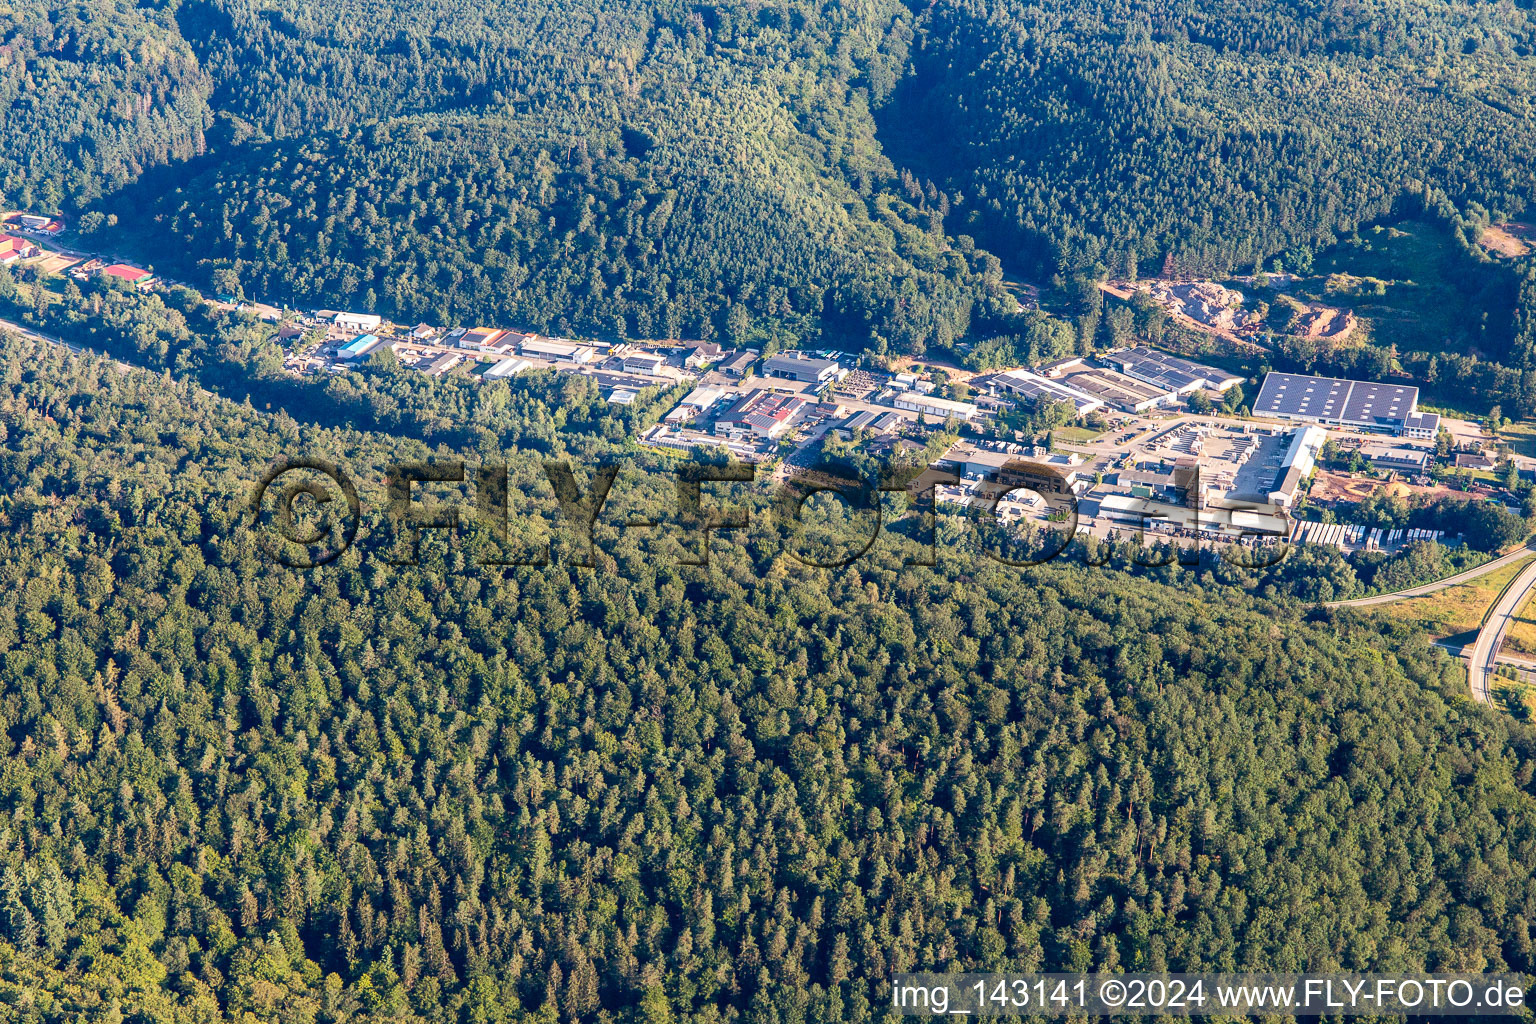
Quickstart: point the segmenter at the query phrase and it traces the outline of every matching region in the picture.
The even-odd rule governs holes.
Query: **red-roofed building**
[[[808,404],[805,400],[795,396],[765,391],[755,391],[739,399],[716,419],[715,428],[716,435],[746,433],[750,432],[761,438],[773,438],[786,431],[797,413]]]
[[[37,255],[40,251],[37,247],[25,239],[9,235],[0,235],[0,264],[8,264],[17,260]]]
[[[125,264],[114,264],[102,268],[100,273],[106,276],[125,281],[140,289],[148,287],[154,280],[154,274],[150,271]]]

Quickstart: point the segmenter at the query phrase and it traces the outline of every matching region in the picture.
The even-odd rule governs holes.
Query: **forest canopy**
[[[1260,261],[1298,245],[1324,245],[1427,190],[1515,215],[1531,200],[1531,178],[1519,169],[1532,157],[1531,86],[1536,77],[1535,32],[1527,9],[1513,5],[1386,3],[1355,5],[1096,3],[1027,4],[1013,0],[949,0],[928,6],[918,24],[909,71],[881,116],[893,157],[970,199],[970,231],[1010,261],[1049,271],[1102,267],[1115,274],[1157,273],[1168,259],[1179,273],[1249,271]]]
[[[605,532],[595,567],[485,569],[460,546],[426,541],[420,566],[395,568],[357,551],[323,571],[286,571],[262,556],[244,509],[250,483],[273,456],[294,449],[344,460],[375,502],[386,463],[433,453],[415,440],[296,422],[97,358],[0,338],[5,589],[0,592],[0,809],[0,997],[33,1019],[552,1021],[872,1020],[891,970],[1531,970],[1536,731],[1467,700],[1458,668],[1420,636],[1356,617],[1316,618],[1227,586],[1206,594],[1073,563],[1016,570],[955,553],[936,569],[901,568],[901,548],[832,572],[788,559],[766,524],[717,547],[707,569],[651,553],[642,531]],[[513,489],[537,506],[537,459],[507,450]],[[627,483],[629,509],[660,509],[671,493]]]
[[[211,113],[208,103],[212,83],[174,21],[174,5],[123,0],[4,0],[0,5],[0,141],[0,194],[7,202],[55,211],[65,201],[77,207],[138,178],[149,167],[188,159],[203,152]]]
[[[54,0],[15,19],[0,66],[0,89],[10,80],[16,138],[0,188],[9,201],[110,214],[119,227],[100,239],[155,255],[164,268],[220,292],[464,323],[501,317],[520,326],[614,337],[708,336],[779,347],[810,342],[911,353],[1022,333],[1000,281],[1002,265],[1029,276],[1243,272],[1290,251],[1320,250],[1365,223],[1448,203],[1514,217],[1530,202],[1532,25],[1523,7],[1469,3],[1337,5],[1114,3],[943,0],[916,10],[891,0],[718,4],[434,0],[190,0],[96,4]]]
[[[0,312],[107,353],[105,358],[0,334],[0,1015],[39,1024],[853,1022],[883,1018],[886,979],[901,970],[1536,971],[1536,730],[1470,699],[1460,666],[1415,629],[1319,603],[1450,569],[1436,545],[1356,565],[1314,546],[1269,571],[1222,562],[1127,569],[1130,544],[1026,569],[985,558],[947,518],[941,564],[917,567],[911,530],[840,570],[805,566],[767,514],[713,547],[708,565],[681,564],[665,530],[618,528],[675,512],[674,462],[633,440],[679,396],[658,385],[618,408],[587,377],[543,371],[492,383],[406,371],[388,354],[344,373],[294,377],[268,324],[188,288],[40,278],[0,266]],[[0,0],[0,207],[66,212],[81,246],[122,252],[214,295],[606,337],[699,338],[772,349],[828,343],[885,354],[939,352],[981,368],[1058,359],[1169,326],[1145,302],[1105,303],[1104,276],[1243,271],[1324,249],[1370,219],[1430,217],[1471,261],[1478,230],[1530,202],[1532,35],[1527,9],[1507,3],[998,0],[724,0]],[[1456,396],[1536,410],[1536,268],[1527,260],[1488,288],[1517,307],[1465,334],[1482,352],[1398,351],[1387,337],[1324,352],[1277,342],[1275,358],[1329,370],[1406,370]],[[506,541],[550,550],[549,565],[488,565],[479,538],[428,533],[416,566],[379,557],[385,467],[426,459],[505,466],[519,518]],[[300,573],[267,558],[248,506],[255,481],[285,454],[345,464],[370,508],[360,543],[334,564]],[[588,568],[548,480],[552,459],[624,469]],[[1468,561],[1523,535],[1524,520],[1502,509],[1370,501],[1358,511],[1383,525],[1470,525]],[[1072,412],[1047,406],[1011,424],[1047,432]],[[1018,275],[1044,284],[1045,309],[1023,309]]]

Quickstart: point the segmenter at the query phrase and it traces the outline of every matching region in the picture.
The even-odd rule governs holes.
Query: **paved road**
[[[1465,583],[1530,556],[1536,548],[1536,540],[1529,544],[1460,574],[1400,591],[1363,598],[1328,603],[1326,607],[1365,607],[1384,604],[1432,593],[1457,585]]]
[[[94,350],[36,330],[23,324],[0,318],[0,329],[6,329],[28,338],[63,347],[77,355],[86,354],[105,355]],[[157,372],[139,365],[113,359],[118,370],[125,374],[135,370],[151,373]],[[213,392],[199,386],[200,393],[205,397],[213,397]]]
[[[6,319],[0,318],[0,327],[11,331],[25,337],[64,347],[77,355],[93,351],[79,345],[68,342],[60,338],[40,332],[23,324]],[[132,369],[144,369],[115,359],[119,368],[125,371]]]
[[[1469,662],[1469,684],[1475,700],[1486,703],[1490,700],[1490,682],[1493,677],[1499,649],[1516,614],[1536,585],[1536,561],[1522,569],[1485,618],[1475,641],[1468,650]]]
[[[0,318],[0,327],[11,331],[24,337],[62,346],[77,354],[81,354],[86,351],[83,347],[69,343],[59,338],[45,334],[20,323]]]

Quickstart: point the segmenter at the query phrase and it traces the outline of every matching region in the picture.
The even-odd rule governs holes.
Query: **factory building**
[[[482,373],[482,379],[490,379],[509,378],[529,368],[533,365],[529,360],[515,357],[510,357],[500,361]]]
[[[751,433],[762,439],[777,437],[790,427],[795,415],[809,403],[795,396],[767,391],[755,391],[739,399],[716,419],[714,433],[737,435]]]
[[[647,375],[658,375],[666,360],[662,356],[647,352],[631,352],[622,357],[622,369],[627,373]]]
[[[1309,426],[1292,432],[1286,452],[1275,480],[1267,496],[1270,503],[1282,508],[1290,508],[1301,487],[1310,477],[1315,467],[1315,461],[1327,437],[1326,432],[1317,426]]]
[[[1142,346],[1104,354],[1102,360],[1116,367],[1123,373],[1173,395],[1186,395],[1201,389],[1223,392],[1241,383],[1242,378],[1215,367],[1197,363]]]
[[[1433,439],[1440,423],[1436,414],[1422,414],[1417,411],[1418,390],[1415,386],[1272,372],[1266,377],[1252,409],[1255,415],[1319,424],[1347,427],[1366,431]]]
[[[382,319],[379,315],[339,312],[334,315],[333,323],[336,327],[343,330],[364,333],[376,332],[382,324]]]
[[[1427,473],[1431,453],[1426,449],[1404,445],[1376,444],[1365,444],[1360,449],[1360,456],[1376,470],[1407,473],[1417,475]]]
[[[952,417],[963,422],[971,422],[979,413],[979,408],[974,404],[950,400],[912,393],[899,394],[892,403],[896,409],[915,412],[922,416],[929,417],[940,420],[947,420]]]
[[[590,362],[596,356],[596,350],[589,346],[553,339],[529,338],[520,344],[519,353],[526,357],[555,362],[568,362],[583,364]]]
[[[382,343],[379,337],[373,334],[362,334],[337,351],[337,358],[344,360],[355,360],[371,354],[379,349],[389,347],[388,343]]]
[[[797,351],[788,351],[770,357],[763,363],[763,376],[793,380],[810,383],[820,383],[836,377],[840,368],[837,360],[816,358]]]
[[[1029,370],[1014,370],[995,375],[988,381],[993,390],[1035,401],[1068,402],[1073,405],[1077,416],[1084,416],[1103,407],[1103,401],[1063,381],[1046,377]]]

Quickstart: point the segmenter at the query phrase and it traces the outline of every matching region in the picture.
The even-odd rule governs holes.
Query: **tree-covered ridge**
[[[1245,3],[1240,0],[1112,0],[1096,7],[1110,21],[1142,21],[1158,36],[1196,41],[1218,49],[1259,53],[1394,55],[1407,58],[1444,57],[1484,50],[1531,55],[1536,29],[1526,7],[1474,1],[1446,3],[1423,0],[1365,0],[1346,4],[1311,0],[1286,4],[1283,8]]]
[[[910,14],[893,0],[860,0],[854,3],[801,0],[772,6],[732,3],[700,6],[675,0],[538,2],[434,0],[407,3],[340,0],[184,0],[177,14],[184,32],[219,82],[219,106],[277,135],[344,127],[407,113],[458,111],[477,113],[545,113],[568,129],[617,133],[630,109],[672,86],[702,94],[755,69],[792,68],[807,86],[821,87],[816,76],[867,87],[880,99],[894,85],[910,34]]]
[[[981,254],[952,251],[943,226],[950,199],[899,176],[880,150],[868,104],[895,84],[911,19],[899,4],[799,4],[773,10],[650,4],[408,6],[396,19],[389,4],[295,3],[280,5],[202,2],[183,5],[179,22],[220,82],[214,101],[233,116],[225,147],[172,187],[161,177],[117,200],[132,244],[175,238],[157,265],[232,290],[308,304],[355,305],[442,322],[484,320],[613,336],[720,336],[759,345],[817,338],[914,351],[968,334],[974,317],[1010,308]]]
[[[580,119],[609,121],[634,84],[632,74],[669,8],[686,13],[683,7],[656,3],[617,4],[603,0],[568,3],[473,3],[456,0],[405,4],[330,0],[186,0],[177,11],[180,27],[218,83],[215,101],[219,108],[274,136],[286,137],[355,126],[402,114],[457,111],[488,113],[515,107],[527,110],[550,109],[572,129]]]
[[[80,205],[137,178],[146,167],[187,159],[202,151],[210,114],[207,101],[212,84],[171,18],[175,5],[118,0],[8,0],[0,5],[0,108],[6,112],[0,123],[0,193],[7,201],[54,210],[64,200]]]
[[[0,190],[22,203],[78,209],[167,159],[179,166],[113,199],[126,232],[102,242],[142,252],[206,285],[243,284],[269,298],[367,306],[445,321],[486,319],[605,335],[715,334],[763,344],[833,342],[903,350],[1016,335],[978,240],[1027,272],[1112,273],[1246,270],[1261,259],[1327,243],[1371,218],[1446,204],[1514,215],[1529,201],[1531,22],[1516,5],[1406,3],[1266,5],[1127,0],[1107,5],[950,0],[914,11],[892,0],[696,6],[671,0],[511,3],[504,0],[195,0],[50,3],[17,10],[5,57],[18,143]]]
[[[973,249],[949,249],[938,225],[941,215],[885,190],[863,199],[819,172],[788,120],[771,110],[753,133],[732,132],[748,122],[727,97],[694,101],[700,124],[713,126],[708,142],[661,135],[644,157],[567,142],[559,146],[504,119],[414,119],[377,125],[355,133],[247,148],[231,164],[218,164],[163,200],[153,236],[172,241],[156,268],[206,278],[225,289],[306,305],[363,305],[409,320],[498,322],[613,337],[702,337],[742,343],[818,335],[909,350],[965,336],[973,315],[997,316],[1005,305],[995,260]]]
[[[0,995],[37,1021],[76,1020],[84,1011],[154,1020],[304,1020],[870,1020],[889,971],[915,968],[1526,969],[1531,967],[1534,733],[1468,702],[1451,663],[1411,636],[1386,638],[1354,619],[1311,623],[1235,594],[1224,604],[1066,564],[1024,571],[960,559],[932,572],[873,558],[836,573],[801,568],[758,526],[700,570],[649,555],[634,532],[605,543],[597,569],[486,570],[431,543],[419,569],[352,559],[310,576],[274,568],[241,524],[251,474],[289,447],[346,458],[362,477],[423,448],[382,435],[317,431],[100,362],[7,340],[0,352],[5,589],[0,594],[0,807]]]
[[[1256,261],[1299,244],[1317,244],[1391,211],[1396,199],[1438,189],[1455,201],[1516,213],[1530,200],[1529,92],[1535,67],[1526,12],[1513,6],[1388,4],[1320,13],[1246,5],[1032,5],[1004,0],[959,0],[932,5],[921,22],[910,73],[887,117],[898,156],[973,198],[977,234],[1000,252],[1049,269],[1102,266],[1112,273],[1157,272],[1170,252],[1178,269],[1191,272],[1249,270]]]

